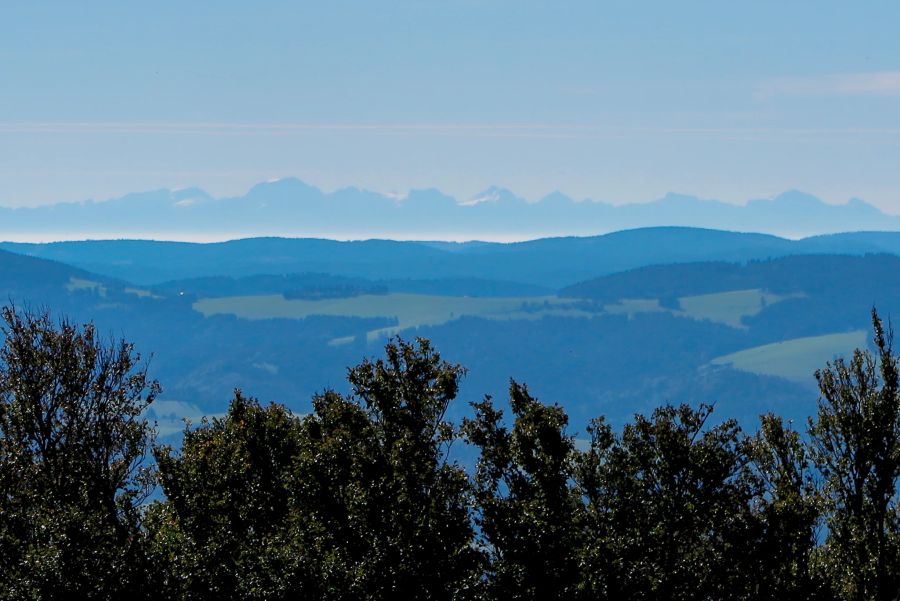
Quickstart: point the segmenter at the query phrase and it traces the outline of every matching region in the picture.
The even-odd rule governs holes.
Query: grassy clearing
[[[382,295],[364,295],[346,298],[322,299],[286,299],[280,295],[255,295],[206,298],[193,303],[194,308],[206,316],[228,314],[247,319],[293,318],[300,319],[312,316],[367,317],[397,318],[397,325],[371,330],[365,335],[370,342],[421,326],[440,325],[464,316],[471,316],[499,320],[534,320],[549,316],[592,318],[595,313],[573,307],[579,299],[565,299],[554,296],[534,297],[468,297],[394,293]],[[628,299],[604,306],[604,313],[632,316],[650,312],[664,312],[700,320],[705,319],[722,323],[732,327],[743,328],[740,320],[744,316],[756,314],[766,306],[787,298],[754,289],[679,298],[682,309],[676,310],[662,307],[657,299]],[[336,346],[350,343],[354,337],[341,337],[329,343]]]
[[[291,318],[300,319],[316,315],[348,317],[385,317],[397,319],[397,324],[367,332],[367,340],[371,342],[416,327],[443,324],[460,317],[471,316],[499,320],[534,320],[549,316],[592,318],[595,313],[572,307],[578,299],[563,299],[555,296],[535,297],[468,297],[394,293],[383,295],[364,295],[346,298],[322,299],[286,299],[280,295],[257,295],[205,298],[194,303],[194,308],[205,315],[229,314],[246,319]],[[682,310],[674,310],[660,306],[658,299],[628,299],[604,306],[604,313],[632,316],[650,312],[668,312],[674,315],[720,322],[733,327],[742,327],[741,317],[757,313],[767,304],[775,303],[785,298],[757,290],[743,290],[680,298]],[[336,346],[350,343],[354,337],[343,337],[330,342]]]
[[[123,288],[123,292],[134,295],[140,298],[162,299],[163,297],[152,292],[148,290],[141,289],[129,287]]]
[[[96,291],[101,297],[105,297],[107,292],[106,286],[94,281],[81,278],[70,277],[69,281],[66,285],[66,289],[70,292],[85,290],[89,290]]]
[[[755,315],[767,306],[783,300],[791,296],[776,295],[757,289],[748,289],[701,295],[679,297],[680,309],[671,309],[661,306],[658,299],[624,299],[617,303],[604,305],[604,312],[611,314],[622,314],[632,317],[637,314],[652,312],[668,312],[673,315],[687,317],[698,320],[709,320],[740,329],[746,328],[741,321],[742,317]]]
[[[745,328],[741,321],[742,317],[755,315],[767,306],[791,297],[772,294],[758,289],[747,289],[711,294],[683,297],[679,299],[682,314],[698,320],[708,320],[725,324],[735,328]]]
[[[713,359],[711,365],[727,365],[740,370],[763,375],[775,376],[804,383],[808,383],[817,369],[824,367],[825,363],[839,356],[849,356],[855,348],[864,348],[867,343],[867,333],[864,329],[850,332],[792,339],[782,342],[755,347]]]
[[[356,338],[355,336],[345,336],[332,339],[327,343],[329,346],[336,347],[345,345],[353,343]]]
[[[397,319],[397,325],[368,332],[369,340],[398,333],[403,330],[428,325],[439,325],[463,316],[474,316],[495,319],[537,319],[545,315],[567,314],[566,307],[576,301],[572,299],[561,299],[554,296],[540,297],[459,297],[395,293],[383,295],[364,295],[347,298],[308,300],[299,299],[289,300],[280,295],[238,296],[202,299],[194,303],[194,308],[205,315],[230,314],[247,319],[290,318],[303,318],[315,315],[352,317],[392,317]],[[523,304],[537,309],[524,311]],[[344,344],[347,340],[335,340],[335,344]],[[573,313],[590,315],[582,311],[569,311]]]

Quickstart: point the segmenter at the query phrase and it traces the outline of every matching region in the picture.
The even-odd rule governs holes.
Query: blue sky
[[[401,194],[411,188],[436,187],[464,199],[491,185],[505,186],[532,200],[557,189],[578,198],[623,202],[650,200],[673,190],[737,203],[799,187],[833,203],[859,196],[887,211],[900,214],[900,2],[659,2],[424,0],[404,2],[5,2],[0,5],[0,206],[27,206],[62,200],[103,199],[138,190],[197,185],[216,195],[236,195],[265,179],[294,175],[327,190],[351,185]]]

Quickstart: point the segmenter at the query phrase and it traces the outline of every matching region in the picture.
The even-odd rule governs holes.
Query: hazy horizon
[[[897,166],[900,161],[900,43],[895,30],[900,14],[898,3],[767,2],[738,5],[702,2],[595,3],[505,2],[500,0],[402,1],[386,4],[265,2],[262,6],[228,2],[212,10],[164,0],[148,9],[104,0],[77,4],[16,3],[6,7],[0,30],[0,206],[37,206],[53,202],[111,198],[139,190],[200,186],[217,197],[239,195],[256,182],[292,175],[331,191],[349,184],[388,194],[432,186],[463,200],[494,184],[533,200],[560,188],[572,197],[619,203],[646,201],[674,191],[735,203],[800,188],[834,204],[856,196],[887,212],[900,213]]]
[[[617,203],[571,198],[560,191],[536,200],[526,199],[513,190],[492,187],[468,199],[455,198],[434,187],[397,194],[384,194],[352,186],[328,191],[296,178],[281,178],[258,183],[241,196],[215,197],[198,187],[137,191],[114,199],[62,202],[34,207],[0,208],[0,239],[9,242],[42,242],[123,239],[198,242],[215,242],[258,237],[317,238],[334,240],[469,241],[512,242],[567,236],[593,236],[646,227],[681,227],[768,234],[794,240],[810,236],[851,231],[900,231],[900,216],[888,214],[856,197],[838,205],[798,190],[789,190],[770,198],[749,199],[740,204],[676,193],[638,203]]]
[[[732,198],[720,198],[698,194],[690,190],[667,190],[658,195],[628,200],[575,195],[568,192],[563,185],[550,188],[547,192],[535,195],[522,194],[516,189],[494,183],[463,196],[457,196],[437,186],[410,186],[399,189],[386,190],[371,188],[353,181],[327,186],[294,174],[257,180],[226,193],[215,193],[214,188],[209,188],[199,183],[175,186],[162,186],[130,189],[110,196],[89,195],[81,198],[62,197],[37,204],[0,204],[0,208],[24,209],[66,204],[102,203],[119,200],[130,195],[150,193],[163,190],[173,192],[200,190],[216,200],[244,196],[260,184],[275,183],[287,180],[295,180],[316,188],[327,195],[346,190],[358,190],[370,192],[392,198],[401,204],[413,192],[427,190],[437,190],[451,197],[460,205],[476,204],[482,201],[481,196],[492,190],[510,191],[517,197],[531,204],[537,203],[549,197],[559,194],[578,202],[607,204],[616,207],[632,204],[645,204],[658,201],[670,196],[687,196],[741,207],[757,200],[771,200],[786,193],[797,192],[814,196],[826,204],[833,205],[843,205],[854,200],[860,200],[877,207],[877,205],[857,193],[846,197],[833,198],[794,185],[767,195]],[[887,214],[900,216],[900,205],[894,210],[878,209]]]

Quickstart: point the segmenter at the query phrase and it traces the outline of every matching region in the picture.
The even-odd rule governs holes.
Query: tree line
[[[161,391],[129,342],[103,339],[93,327],[5,307],[5,342],[0,354],[0,599],[68,599],[565,600],[896,599],[900,590],[900,519],[897,482],[900,475],[900,365],[892,350],[892,334],[873,310],[874,346],[828,364],[815,374],[821,392],[816,415],[801,427],[768,413],[753,432],[744,432],[733,419],[719,420],[710,406],[666,405],[615,430],[601,416],[590,424],[587,443],[575,444],[564,408],[539,402],[522,383],[510,382],[507,414],[491,397],[472,404],[472,416],[454,424],[445,417],[465,370],[444,360],[426,339],[390,341],[381,360],[366,360],[348,370],[349,396],[327,391],[313,398],[311,413],[301,416],[236,392],[225,416],[186,426],[180,448],[158,444],[145,412]],[[478,459],[470,469],[454,458],[460,447],[474,452]]]

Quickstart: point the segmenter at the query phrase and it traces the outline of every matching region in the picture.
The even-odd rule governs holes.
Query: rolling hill
[[[865,252],[889,249],[894,235],[849,235],[792,242],[774,237],[666,227],[585,239],[565,238],[506,245],[370,242],[346,243],[316,240],[261,239],[211,245],[115,241],[6,247],[41,255],[37,257],[0,251],[0,294],[18,304],[49,308],[76,321],[93,320],[103,331],[132,340],[150,361],[151,374],[162,382],[165,392],[154,414],[167,434],[178,431],[182,419],[220,412],[234,388],[305,411],[312,395],[330,387],[342,389],[346,367],[378,352],[387,335],[427,336],[446,357],[470,368],[461,396],[472,401],[487,393],[502,397],[510,376],[526,382],[540,398],[565,404],[577,429],[602,412],[615,421],[664,402],[716,402],[722,411],[752,425],[758,413],[769,410],[800,418],[813,410],[816,393],[812,369],[864,342],[873,305],[887,317],[900,314],[900,256]],[[855,249],[859,254],[820,254],[824,244]],[[46,257],[76,259],[77,268]],[[86,264],[103,268],[101,275],[83,268]],[[165,281],[173,273],[191,278]],[[452,409],[465,414],[465,402]],[[308,267],[316,271],[281,271]]]
[[[539,239],[520,243],[473,243],[465,244],[369,240],[344,242],[318,239],[256,238],[209,244],[131,240],[63,242],[40,244],[0,242],[0,249],[60,261],[86,270],[143,285],[213,276],[239,278],[261,275],[317,274],[373,280],[452,280],[469,279],[522,284],[553,290],[603,275],[659,264],[718,261],[742,262],[794,255],[817,254],[861,255],[875,253],[900,253],[900,233],[864,232],[791,240],[763,234],[750,234],[692,228],[664,227],[624,231],[600,236]]]

